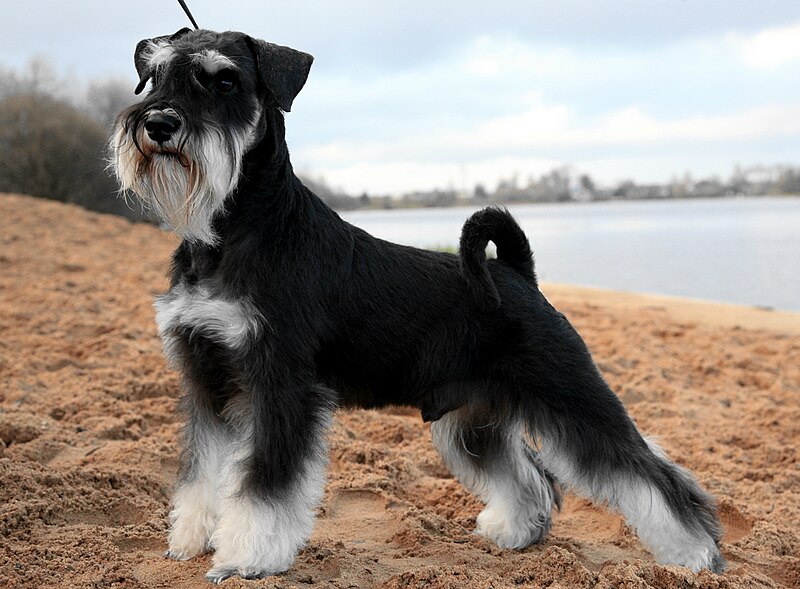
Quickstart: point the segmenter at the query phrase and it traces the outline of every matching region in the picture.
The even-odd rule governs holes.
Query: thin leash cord
[[[184,0],[178,0],[179,3],[188,17],[195,29],[196,30],[200,29],[196,22]]]

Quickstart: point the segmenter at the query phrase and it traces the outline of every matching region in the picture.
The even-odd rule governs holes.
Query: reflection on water
[[[751,198],[747,199],[718,199],[527,205],[509,206],[529,236],[535,253],[537,272],[542,280],[587,285],[622,290],[683,296],[800,311],[800,198]],[[344,214],[346,220],[383,239],[423,247],[456,247],[462,224],[475,208],[423,209],[396,211],[363,211]]]

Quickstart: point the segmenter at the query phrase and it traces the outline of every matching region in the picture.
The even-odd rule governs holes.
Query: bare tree
[[[25,94],[8,97],[0,101],[0,151],[4,155],[0,160],[0,191],[21,193],[75,203],[97,211],[123,214],[131,218],[143,218],[140,212],[128,209],[125,203],[116,197],[116,184],[105,170],[105,157],[107,130],[98,122],[90,118],[69,104],[44,95]]]
[[[0,99],[18,95],[45,95],[50,96],[55,95],[59,86],[59,81],[52,66],[42,57],[35,57],[29,61],[25,70],[21,73],[9,68],[0,67]]]
[[[0,192],[15,192],[75,203],[97,211],[121,214],[133,219],[144,219],[141,209],[131,208],[116,195],[117,184],[106,171],[106,148],[110,124],[117,111],[132,101],[131,85],[118,79],[95,83],[89,86],[85,104],[79,107],[63,95],[63,85],[45,59],[34,58],[23,72],[0,68]]]
[[[101,81],[97,81],[90,83],[87,90],[85,103],[82,109],[91,117],[107,128],[111,127],[118,113],[135,101],[136,97],[133,92],[134,85],[129,80],[122,78],[112,78]]]

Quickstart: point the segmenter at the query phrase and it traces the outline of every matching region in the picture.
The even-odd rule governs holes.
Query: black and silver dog
[[[669,461],[657,446],[641,435],[596,368],[582,339],[539,291],[528,240],[508,212],[491,207],[475,214],[464,224],[459,255],[424,251],[382,241],[343,221],[294,177],[285,140],[284,116],[306,80],[313,59],[309,55],[232,32],[184,31],[140,42],[134,56],[142,90],[150,79],[152,87],[144,100],[119,115],[112,141],[114,168],[123,188],[133,191],[184,238],[173,257],[170,291],[156,300],[157,321],[167,357],[181,370],[184,378],[185,448],[171,515],[168,556],[186,560],[210,549],[216,551],[207,578],[215,583],[235,574],[249,579],[286,570],[309,537],[324,487],[327,430],[335,406],[415,405],[430,422],[433,442],[453,474],[487,504],[477,519],[477,531],[503,547],[520,548],[543,540],[551,524],[551,510],[560,502],[556,482],[620,511],[660,562],[721,571],[720,532],[713,501],[688,472]],[[486,260],[485,247],[490,240],[497,245],[497,259]]]

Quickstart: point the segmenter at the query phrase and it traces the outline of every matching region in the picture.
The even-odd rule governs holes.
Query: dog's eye
[[[218,91],[224,93],[231,92],[236,86],[237,80],[236,73],[232,70],[224,69],[217,73],[214,79],[214,88]]]
[[[195,77],[198,83],[205,88],[208,88],[212,85],[213,77],[202,68],[198,68],[195,72]]]

